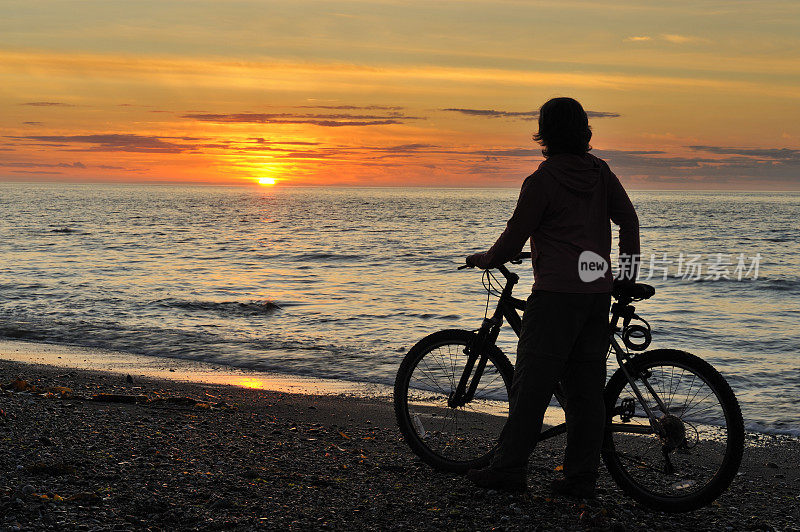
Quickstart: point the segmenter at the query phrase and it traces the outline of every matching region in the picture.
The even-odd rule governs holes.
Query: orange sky
[[[0,33],[0,180],[167,181],[244,184],[271,177],[280,185],[331,184],[343,185],[516,186],[542,159],[530,136],[536,129],[536,110],[549,97],[565,95],[579,99],[592,116],[594,153],[607,159],[625,184],[634,188],[800,189],[800,40],[797,36],[800,8],[798,2],[629,2],[445,1],[438,3],[407,1],[162,1],[108,2],[103,0],[32,2],[5,1]]]

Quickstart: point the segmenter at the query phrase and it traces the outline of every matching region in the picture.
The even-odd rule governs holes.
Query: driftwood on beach
[[[215,403],[198,400],[190,397],[178,396],[162,396],[150,397],[146,395],[136,394],[108,393],[98,393],[87,396],[74,393],[71,387],[59,386],[38,386],[20,378],[18,378],[4,385],[0,385],[2,389],[12,392],[22,392],[47,397],[58,395],[61,399],[77,401],[91,401],[109,403],[132,404],[155,406],[159,405],[192,407],[204,409],[219,408],[231,408],[225,401]]]

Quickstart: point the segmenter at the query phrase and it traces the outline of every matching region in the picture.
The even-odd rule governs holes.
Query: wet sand
[[[623,495],[602,469],[600,497],[588,503],[550,497],[547,486],[556,477],[564,442],[562,436],[539,446],[531,461],[528,493],[511,495],[473,488],[460,477],[431,470],[410,452],[397,429],[386,389],[352,389],[352,383],[338,383],[345,388],[336,392],[321,381],[300,379],[291,393],[280,389],[286,382],[262,389],[149,375],[117,366],[117,372],[89,370],[19,361],[20,354],[11,343],[0,345],[0,360],[0,384],[7,385],[18,378],[27,385],[0,391],[0,530],[189,530],[316,529],[357,530],[415,529],[478,530],[800,530],[800,441],[789,437],[749,434],[742,469],[730,490],[711,506],[688,514],[665,514],[645,509]],[[55,386],[71,388],[72,397],[105,394],[146,397],[148,402],[126,403],[79,400],[61,394]],[[27,344],[28,354],[52,362],[52,347]],[[157,361],[168,376],[183,375],[179,362],[164,359]],[[258,379],[250,373],[242,372],[244,378]]]

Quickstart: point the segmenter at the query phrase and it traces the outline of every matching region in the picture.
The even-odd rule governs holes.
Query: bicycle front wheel
[[[496,447],[508,414],[508,400],[513,372],[513,366],[499,348],[491,346],[486,366],[473,399],[464,406],[452,407],[448,405],[448,400],[456,389],[467,362],[466,348],[474,341],[475,333],[463,330],[446,330],[429,335],[412,347],[399,368],[394,387],[394,406],[399,427],[411,449],[425,462],[439,470],[461,473],[473,468],[480,468],[487,465]]]
[[[644,504],[658,510],[676,512],[689,511],[711,503],[730,485],[741,463],[744,441],[744,427],[739,405],[727,382],[712,366],[695,356],[682,351],[663,349],[636,355],[625,366],[635,385],[644,397],[644,403],[653,415],[653,424],[621,367],[610,379],[606,388],[606,405],[609,424],[602,456],[611,475],[625,493]]]

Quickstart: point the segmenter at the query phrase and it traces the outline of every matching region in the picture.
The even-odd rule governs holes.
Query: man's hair
[[[587,115],[580,103],[572,98],[564,97],[551,99],[541,106],[538,120],[539,130],[532,138],[543,146],[542,154],[547,157],[560,153],[568,153],[583,154],[592,149],[589,144],[592,134]]]

